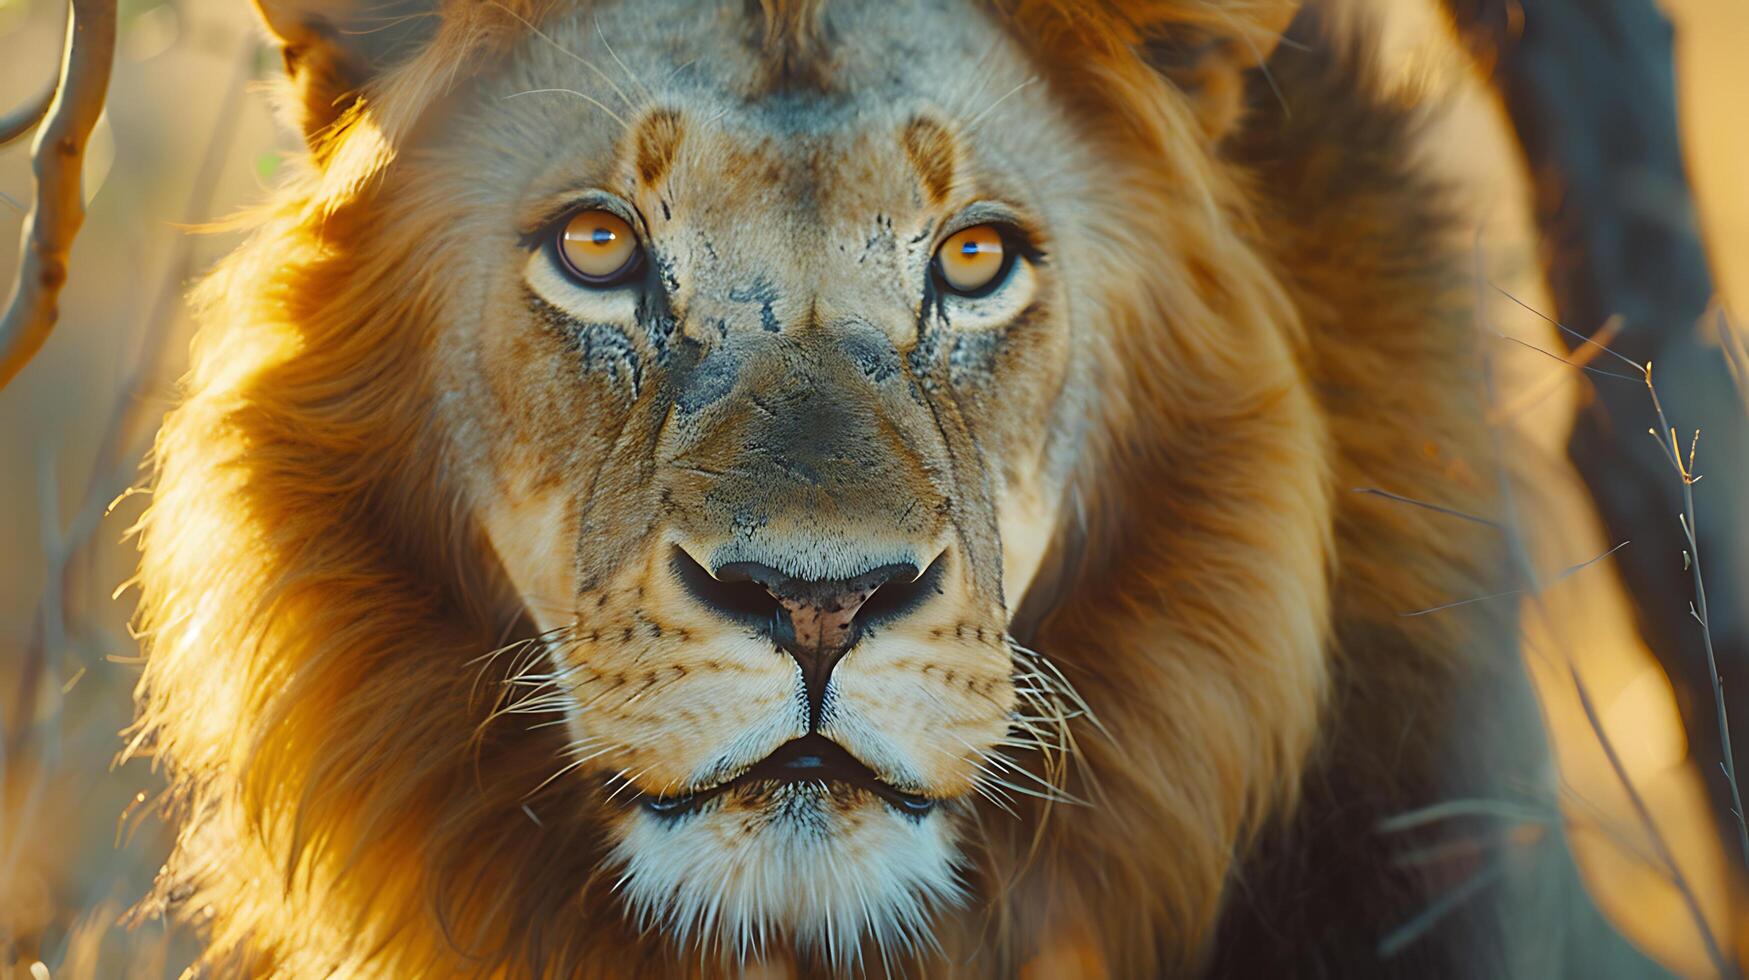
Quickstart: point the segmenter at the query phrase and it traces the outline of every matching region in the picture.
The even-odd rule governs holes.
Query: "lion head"
[[[206,927],[211,962],[287,972],[626,976],[716,972],[725,960],[845,967],[859,962],[1005,977],[1055,936],[1088,944],[1120,976],[1203,958],[1249,842],[1295,802],[1335,676],[1336,569],[1371,560],[1363,602],[1382,607],[1446,595],[1462,548],[1390,552],[1397,540],[1432,537],[1439,517],[1336,502],[1338,480],[1413,488],[1441,470],[1408,446],[1471,447],[1462,400],[1383,391],[1364,411],[1334,396],[1349,375],[1406,370],[1435,393],[1457,387],[1455,329],[1402,336],[1403,316],[1450,324],[1434,275],[1370,295],[1396,312],[1368,320],[1361,288],[1317,264],[1315,225],[1274,207],[1259,175],[1281,158],[1244,141],[1249,69],[1269,54],[1294,5],[1160,2],[398,2],[261,0],[291,78],[285,107],[311,146],[246,243],[200,289],[203,325],[185,402],[165,423],[144,539],[142,620],[150,645],[138,739],[166,761],[183,835],[158,893]],[[1361,423],[1367,452],[1341,450],[1332,418],[1379,408],[1416,414]],[[1370,256],[1397,241],[1363,229],[1401,203],[1345,201]],[[1374,283],[1394,272],[1356,251],[1352,274]]]

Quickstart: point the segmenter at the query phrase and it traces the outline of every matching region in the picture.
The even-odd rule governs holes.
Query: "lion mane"
[[[1478,602],[1435,617],[1402,614],[1501,590],[1504,543],[1474,521],[1498,514],[1500,485],[1483,409],[1472,278],[1451,196],[1413,162],[1420,110],[1374,77],[1363,34],[1304,10],[1258,72],[1217,71],[1208,52],[1263,52],[1286,20],[1249,12],[1282,6],[1178,0],[1002,0],[996,8],[1110,158],[1109,209],[1136,251],[1170,235],[1189,262],[1108,287],[1103,409],[1040,574],[1012,616],[1015,637],[1055,661],[1085,703],[1064,788],[1085,806],[1022,800],[1017,819],[989,814],[966,873],[970,905],[936,917],[932,947],[888,968],[934,976],[1011,977],[1034,958],[1066,945],[1106,975],[1505,975],[1523,967],[1529,921],[1544,952],[1593,922],[1558,833],[1510,846],[1473,825],[1467,838],[1528,866],[1383,961],[1379,941],[1450,891],[1452,867],[1394,861],[1407,842],[1379,832],[1384,819],[1458,796],[1547,800],[1547,761],[1507,605]],[[443,299],[441,271],[400,263],[406,245],[375,233],[391,209],[400,235],[440,234],[444,203],[378,194],[397,147],[453,85],[455,68],[507,57],[552,5],[508,3],[448,3],[419,43],[366,85],[285,31],[288,67],[306,83],[286,106],[314,150],[257,215],[253,235],[198,287],[201,327],[183,400],[158,435],[153,503],[142,523],[139,622],[149,653],[130,747],[162,765],[179,837],[148,907],[198,926],[207,967],[226,975],[707,976],[718,968],[629,919],[619,903],[590,789],[552,774],[562,733],[552,714],[506,713],[502,685],[525,665],[534,628],[463,503],[432,428],[426,325]],[[833,40],[818,24],[831,3],[761,0],[769,57],[799,65]],[[1194,360],[1233,384],[1180,376]],[[362,95],[335,103],[310,76]]]

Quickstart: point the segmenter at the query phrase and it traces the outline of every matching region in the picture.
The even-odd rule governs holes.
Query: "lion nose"
[[[676,568],[692,596],[721,614],[761,629],[800,666],[809,707],[810,731],[818,727],[831,673],[869,625],[902,616],[922,602],[933,588],[935,567],[926,572],[907,562],[883,564],[845,579],[809,580],[792,577],[771,566],[753,561],[729,562],[708,573],[682,552],[676,554]]]
[[[834,668],[856,642],[869,619],[860,615],[879,591],[886,607],[921,576],[917,566],[907,563],[885,564],[847,579],[814,581],[792,578],[767,565],[755,562],[737,562],[718,568],[715,577],[724,582],[751,581],[764,588],[782,612],[772,620],[772,639],[799,664],[808,701],[810,731],[819,725],[829,678]]]

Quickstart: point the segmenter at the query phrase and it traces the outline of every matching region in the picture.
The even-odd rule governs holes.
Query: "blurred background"
[[[127,909],[144,895],[169,845],[169,830],[152,809],[161,782],[146,759],[113,766],[131,717],[139,651],[128,630],[134,551],[125,534],[142,509],[139,463],[184,367],[190,327],[181,297],[187,283],[235,243],[234,233],[193,231],[264,198],[283,159],[300,145],[276,125],[265,85],[279,68],[244,0],[126,0],[107,110],[92,138],[84,175],[90,215],[75,248],[59,327],[23,374],[0,394],[0,815],[0,976],[174,977],[192,957],[193,941],[151,920],[126,928]],[[1630,937],[1675,970],[1694,977],[1714,974],[1692,915],[1620,785],[1581,709],[1567,665],[1576,665],[1610,738],[1714,932],[1741,962],[1749,959],[1749,907],[1739,856],[1723,849],[1664,672],[1639,641],[1608,561],[1552,584],[1528,622],[1527,652],[1557,746],[1567,820],[1592,889]],[[1536,273],[1524,170],[1496,101],[1475,75],[1432,0],[1370,0],[1385,18],[1385,60],[1394,79],[1428,88],[1450,104],[1429,137],[1429,159],[1450,173],[1470,199],[1492,278],[1533,307],[1550,309]],[[1749,311],[1749,1],[1663,0],[1675,25],[1682,140],[1722,301]],[[1524,435],[1523,467],[1543,490],[1528,517],[1531,553],[1550,575],[1609,548],[1563,458],[1568,428],[1587,391],[1581,374],[1521,345],[1500,345],[1501,420]],[[59,58],[64,4],[56,0],[0,0],[0,112],[25,102],[53,77]],[[32,192],[27,140],[0,150],[0,270],[9,281],[17,262],[18,230]],[[1551,352],[1563,350],[1547,323],[1508,303],[1493,311],[1501,330]]]

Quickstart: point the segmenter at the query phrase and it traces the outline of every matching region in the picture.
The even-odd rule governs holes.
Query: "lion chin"
[[[963,905],[965,893],[957,878],[959,855],[948,821],[934,815],[907,812],[875,791],[846,783],[797,775],[796,779],[737,784],[686,813],[667,814],[644,804],[620,824],[612,860],[621,871],[617,884],[641,929],[658,928],[684,944],[696,939],[739,960],[762,960],[774,943],[811,954],[842,968],[855,966],[868,940],[883,958],[890,952],[913,954],[930,944],[930,919],[938,907]]]

